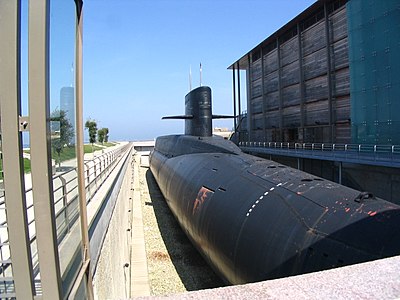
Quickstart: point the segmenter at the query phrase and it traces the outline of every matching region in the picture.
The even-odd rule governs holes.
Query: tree
[[[98,137],[98,141],[103,144],[105,137],[105,133],[104,128],[100,129],[99,129],[97,133]]]
[[[58,163],[60,167],[61,162],[60,155],[62,151],[63,153],[63,148],[69,146],[73,143],[74,134],[74,130],[72,125],[67,117],[66,111],[57,109],[52,112],[50,116],[52,136],[51,145],[53,149],[58,155]]]
[[[99,129],[97,133],[98,135],[98,141],[103,144],[103,142],[108,142],[108,132],[109,132],[108,128],[102,128],[100,129]]]
[[[89,118],[86,122],[84,127],[88,129],[89,136],[89,140],[92,145],[96,142],[97,129],[97,125],[96,121]]]
[[[107,144],[109,137],[108,132],[109,134],[109,129],[107,128],[103,128],[105,133],[104,140]]]

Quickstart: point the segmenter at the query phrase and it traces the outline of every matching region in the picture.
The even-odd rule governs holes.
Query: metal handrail
[[[309,151],[313,155],[318,155],[322,154],[331,156],[354,155],[361,159],[371,159],[377,160],[384,159],[395,160],[400,159],[400,145],[382,145],[360,144],[347,144],[325,143],[299,143],[277,142],[257,142],[252,141],[248,142],[240,142],[239,147],[245,147],[275,149],[281,151]]]
[[[240,142],[239,145],[241,147],[258,147],[278,149],[289,149],[302,150],[335,151],[350,151],[364,153],[392,153],[396,154],[400,153],[400,145],[382,145],[360,144],[347,144],[325,143],[299,143],[277,142]]]
[[[70,230],[79,216],[78,194],[77,171],[77,167],[74,167],[62,173],[53,176],[53,184],[54,204],[56,224],[56,230],[58,245],[63,240]],[[91,160],[85,160],[85,174],[84,178],[85,182],[86,200],[87,204],[91,201],[98,190],[107,179],[110,174],[115,168],[125,152],[129,149],[130,145],[127,144],[123,146],[100,155]],[[35,221],[33,209],[34,205],[32,197],[26,197],[27,223],[30,238],[29,236],[32,252],[32,263],[34,267],[34,276],[39,272],[38,263],[38,255],[36,250],[36,240]],[[32,187],[25,190],[26,195],[32,192]],[[3,224],[6,226],[6,219]],[[6,271],[3,269],[0,273]],[[0,202],[4,202],[2,199]]]

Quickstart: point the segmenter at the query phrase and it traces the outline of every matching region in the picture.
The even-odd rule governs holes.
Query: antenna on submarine
[[[192,73],[191,66],[190,64],[189,77],[189,91],[193,90],[192,89]]]
[[[200,88],[202,85],[202,65],[200,61]]]

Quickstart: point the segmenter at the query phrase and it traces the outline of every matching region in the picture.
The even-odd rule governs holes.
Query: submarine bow
[[[150,158],[150,168],[171,210],[185,233],[217,274],[228,283],[239,284],[289,276],[322,270],[400,254],[400,207],[394,204],[275,162],[245,154],[232,142],[212,135],[211,91],[210,87],[201,87],[190,92],[185,98],[185,116],[176,116],[185,119],[185,134],[158,137]]]

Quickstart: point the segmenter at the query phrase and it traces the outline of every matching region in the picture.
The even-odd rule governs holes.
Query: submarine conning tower
[[[188,93],[185,97],[185,115],[192,118],[185,118],[185,135],[199,136],[204,137],[208,136],[212,136],[212,117],[213,119],[211,108],[211,88],[207,86],[202,86],[195,89]]]
[[[212,119],[232,118],[235,116],[215,115],[212,114],[211,101],[211,88],[207,86],[201,86],[189,92],[185,97],[185,115],[177,116],[171,116],[161,118],[163,119],[185,119],[185,135],[204,137],[212,137]]]

